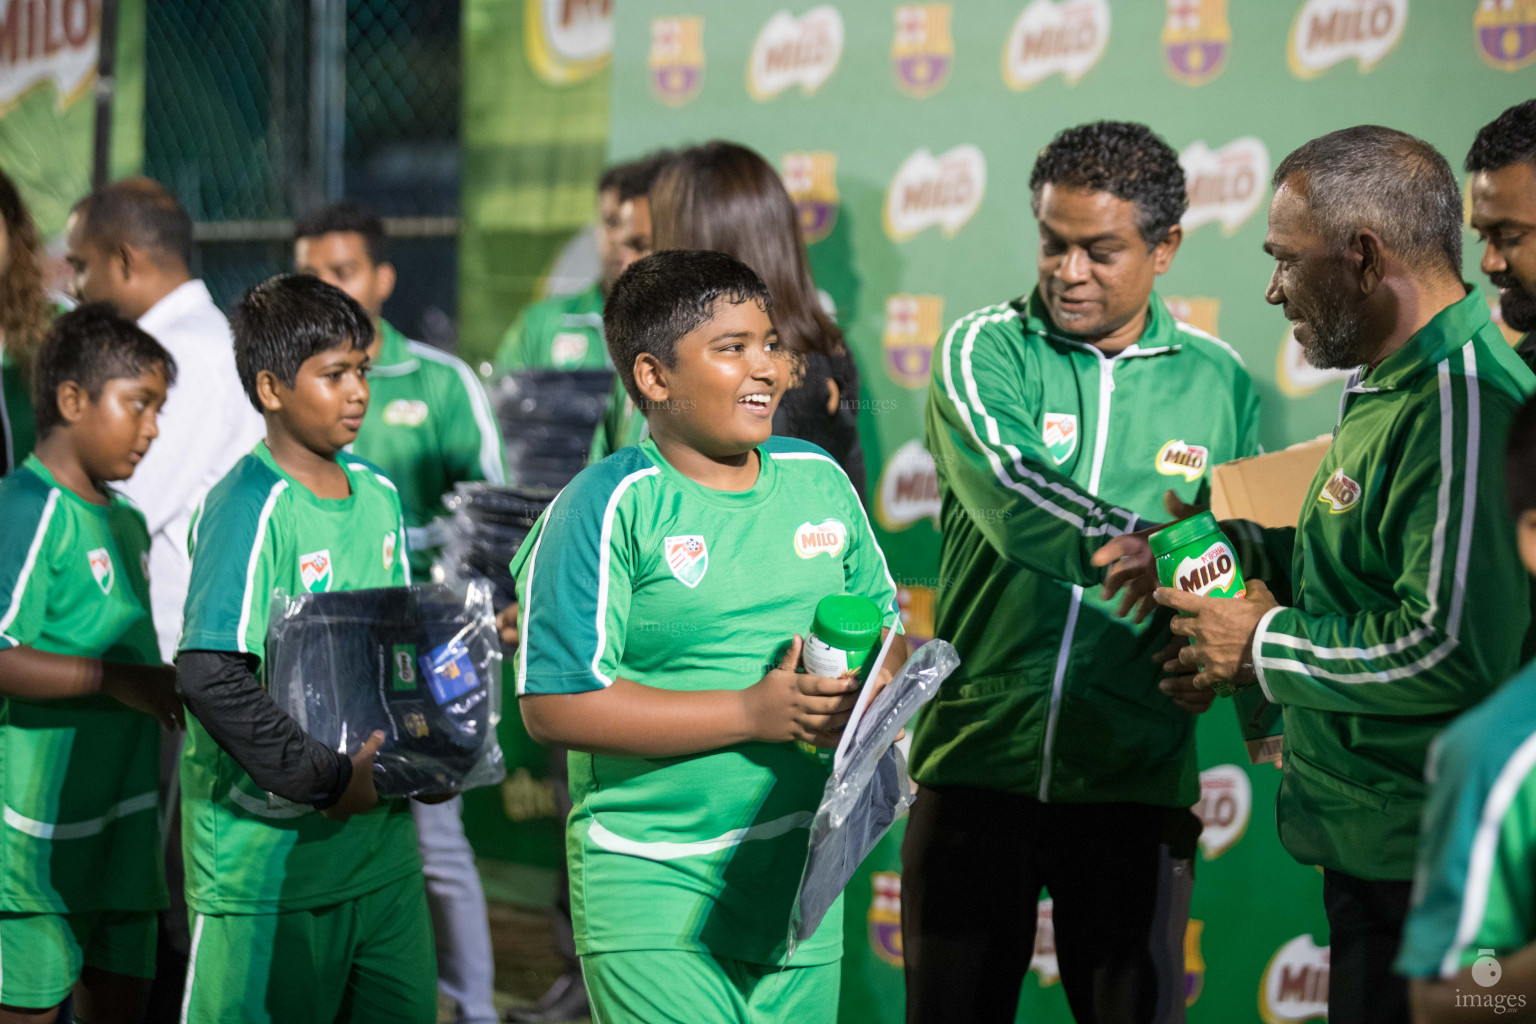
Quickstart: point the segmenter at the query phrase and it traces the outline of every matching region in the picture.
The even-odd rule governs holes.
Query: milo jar
[[[883,615],[878,605],[867,597],[845,594],[826,596],[818,602],[810,629],[802,644],[801,667],[807,673],[836,679],[852,671],[863,682],[881,646]],[[801,743],[802,749],[817,756],[825,765],[831,762],[834,751]]]
[[[1222,598],[1243,598],[1246,593],[1246,586],[1234,549],[1210,512],[1206,511],[1166,527],[1150,536],[1149,540],[1161,584],[1202,596]],[[1220,696],[1231,696],[1234,691],[1230,683],[1219,683],[1213,688]]]

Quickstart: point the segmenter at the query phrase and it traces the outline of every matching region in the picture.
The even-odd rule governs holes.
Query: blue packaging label
[[[455,639],[419,657],[418,661],[436,702],[441,706],[480,686],[480,681],[466,647],[461,640]]]

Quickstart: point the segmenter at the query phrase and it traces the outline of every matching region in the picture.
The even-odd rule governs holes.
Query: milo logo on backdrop
[[[1238,582],[1237,563],[1231,548],[1223,541],[1217,541],[1197,556],[1182,558],[1175,570],[1176,586],[1181,590],[1201,596],[1240,598],[1245,595],[1245,589],[1239,586],[1233,591]]]
[[[1250,779],[1244,768],[1234,764],[1221,764],[1202,771],[1199,776],[1201,797],[1193,812],[1201,819],[1203,827],[1198,841],[1205,860],[1214,860],[1235,845],[1245,833],[1251,817],[1253,799]]]
[[[892,60],[898,88],[904,93],[915,98],[924,98],[938,92],[946,84],[953,61],[954,48],[950,30],[951,3],[900,4],[895,11],[895,33],[892,46]]]
[[[1303,397],[1316,391],[1332,381],[1348,379],[1351,371],[1331,369],[1317,369],[1307,361],[1304,351],[1294,335],[1294,327],[1288,327],[1277,352],[1276,381],[1282,393],[1291,398]]]
[[[1164,303],[1172,315],[1178,320],[1214,336],[1220,334],[1217,328],[1221,301],[1215,298],[1199,296],[1194,297],[1164,296]]]
[[[1317,946],[1310,935],[1301,935],[1285,943],[1272,957],[1260,981],[1258,1001],[1261,1020],[1266,1024],[1299,1024],[1316,1019],[1326,1020],[1328,1009],[1327,1000],[1330,969],[1330,948]]]
[[[1168,13],[1162,34],[1162,42],[1167,66],[1174,79],[1189,85],[1200,86],[1216,78],[1224,69],[1232,38],[1227,16],[1227,0],[1167,0]]]
[[[1487,64],[1504,71],[1518,71],[1536,61],[1536,0],[1480,0],[1473,17],[1474,33],[1479,54]]]
[[[920,439],[911,439],[897,449],[882,471],[875,493],[875,513],[877,522],[887,531],[896,532],[908,529],[924,518],[929,518],[937,528],[941,510],[941,504],[934,460]]]
[[[1036,974],[1041,987],[1048,987],[1060,982],[1060,971],[1054,935],[1053,912],[1053,899],[1043,898],[1037,903],[1037,920],[1033,953],[1028,969]]]
[[[1162,475],[1183,476],[1189,483],[1198,480],[1206,471],[1209,455],[1208,447],[1188,443],[1181,439],[1167,441],[1159,451],[1155,463],[1157,471]]]
[[[530,64],[542,80],[557,85],[565,85],[591,77],[611,62],[614,40],[612,14],[613,0],[528,0],[525,4],[525,43]]]
[[[1293,24],[1288,45],[1288,61],[1293,74],[1304,79],[1316,78],[1331,66],[1351,58],[1357,59],[1362,74],[1371,71],[1401,40],[1408,17],[1409,0],[1304,0]]]
[[[798,18],[785,11],[777,12],[758,34],[747,68],[747,89],[754,100],[766,102],[792,86],[799,85],[806,96],[813,95],[835,71],[843,49],[844,29],[842,17],[836,8],[829,5],[819,5]]]
[[[1259,209],[1267,193],[1270,170],[1269,155],[1263,141],[1247,135],[1212,151],[1203,140],[1195,142],[1180,153],[1179,162],[1185,174],[1189,204],[1180,224],[1187,233],[1207,223],[1221,223],[1224,234],[1231,235]]]
[[[1107,46],[1111,22],[1110,9],[1106,0],[1033,0],[1017,18],[1006,40],[1002,63],[1004,81],[1009,88],[1018,91],[1030,88],[1054,74],[1061,73],[1068,84],[1075,84],[1100,60]]]
[[[783,161],[783,178],[786,189],[796,207],[804,240],[808,245],[822,240],[829,236],[836,223],[840,199],[836,181],[837,155],[830,152],[794,152],[785,154]]]
[[[967,144],[957,146],[935,157],[928,148],[918,149],[903,162],[888,187],[884,205],[884,224],[887,235],[894,241],[906,241],[930,227],[939,226],[945,237],[953,237],[977,212],[984,196],[987,172],[985,159],[979,147]]]
[[[652,36],[648,62],[653,93],[662,103],[671,106],[682,106],[696,97],[701,89],[705,65],[703,42],[704,19],[697,17],[656,18],[652,23]]]
[[[8,9],[0,22],[0,110],[15,101],[32,86],[47,80],[52,81],[60,97],[60,106],[68,105],[85,93],[96,71],[101,13],[101,0],[54,0],[44,3],[9,0],[2,5]]]

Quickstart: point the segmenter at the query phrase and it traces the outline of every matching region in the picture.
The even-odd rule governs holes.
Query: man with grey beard
[[[1274,176],[1265,249],[1277,262],[1265,299],[1282,308],[1310,362],[1322,368],[1356,368],[1345,390],[1334,441],[1311,485],[1295,528],[1263,531],[1250,522],[1224,523],[1250,585],[1245,599],[1212,599],[1163,588],[1156,601],[1185,614],[1171,628],[1193,642],[1168,658],[1163,689],[1173,695],[1202,693],[1218,682],[1258,686],[1283,709],[1285,746],[1277,815],[1281,842],[1298,861],[1323,868],[1325,908],[1331,931],[1330,1024],[1407,1024],[1407,985],[1391,972],[1410,898],[1429,742],[1447,723],[1514,674],[1530,619],[1529,596],[1503,496],[1502,451],[1510,423],[1536,381],[1491,323],[1486,303],[1461,280],[1461,191],[1446,160],[1424,141],[1391,129],[1363,125],[1316,138],[1282,160]],[[1146,541],[1134,535],[1113,540],[1094,559],[1105,566],[1121,559],[1110,585],[1130,566],[1149,563]]]
[[[1536,366],[1536,330],[1536,99],[1509,108],[1479,131],[1464,164],[1470,174],[1471,225],[1485,246],[1480,267],[1500,292],[1500,307],[1503,320],[1509,328],[1528,333],[1516,349],[1528,366]]]

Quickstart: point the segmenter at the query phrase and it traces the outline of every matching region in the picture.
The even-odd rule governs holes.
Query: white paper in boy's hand
[[[872,684],[881,670],[897,633],[896,629],[889,629],[876,660],[868,673],[848,722],[845,726],[833,758],[833,770],[838,772],[844,765],[848,755],[854,744],[858,731],[872,698],[873,688]]]

